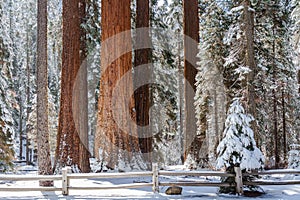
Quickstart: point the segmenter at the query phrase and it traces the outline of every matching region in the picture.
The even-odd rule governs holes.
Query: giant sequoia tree
[[[60,170],[63,166],[72,166],[74,171],[78,171],[89,172],[89,167],[85,164],[89,162],[87,154],[80,151],[85,151],[88,146],[85,134],[87,134],[85,122],[80,119],[80,112],[85,111],[83,101],[85,93],[81,90],[84,86],[83,81],[87,79],[82,76],[86,75],[85,71],[80,71],[80,24],[81,22],[79,14],[80,7],[85,6],[84,2],[77,0],[71,3],[69,0],[63,0],[63,42],[62,63],[61,86],[61,97],[60,104],[59,123],[57,139],[56,156],[55,164],[56,170]],[[80,141],[82,137],[84,141]]]
[[[102,27],[102,35],[101,39],[102,43],[101,54],[101,70],[100,91],[98,103],[98,113],[97,130],[95,138],[95,156],[101,160],[102,164],[110,168],[136,167],[135,162],[134,152],[139,152],[139,146],[136,132],[134,108],[133,89],[133,83],[131,71],[132,70],[131,39],[130,28],[131,30],[130,0],[102,0],[102,19],[101,23]]]

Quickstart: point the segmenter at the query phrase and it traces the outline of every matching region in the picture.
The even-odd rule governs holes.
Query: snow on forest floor
[[[300,200],[300,185],[289,185],[285,186],[262,186],[266,194],[260,197],[253,198],[230,195],[222,195],[218,194],[218,187],[183,187],[182,195],[167,195],[164,193],[167,187],[160,187],[160,193],[154,194],[151,187],[140,188],[136,189],[122,189],[100,190],[70,190],[69,196],[62,196],[61,191],[53,192],[0,192],[0,199],[12,200],[13,199],[36,199],[34,200],[43,199],[55,200],[57,199],[61,200],[82,199],[133,199],[137,200],[142,199],[146,199],[150,200],[154,199],[158,200],[163,199],[177,200],[182,199],[203,199],[237,200],[251,199],[260,200]],[[91,179],[73,180],[69,181],[71,186],[105,186],[130,183],[143,182],[151,182],[151,177],[142,177],[140,178],[128,178],[106,179],[93,178]],[[0,181],[0,187],[38,187],[38,181]],[[188,177],[162,177],[162,181],[189,181],[202,179],[204,178]],[[282,176],[277,175],[269,178],[279,180],[294,179],[298,179],[300,177]],[[31,171],[31,167],[23,167],[25,171],[19,173],[31,175],[36,174],[36,171]],[[55,181],[55,187],[61,187],[61,181]]]

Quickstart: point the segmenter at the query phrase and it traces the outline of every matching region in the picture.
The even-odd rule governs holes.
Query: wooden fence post
[[[158,165],[157,163],[153,163],[152,166],[153,178],[152,176],[153,182],[153,188],[152,188],[154,193],[158,193],[159,191],[159,187],[158,172]]]
[[[234,167],[235,175],[236,188],[236,192],[240,195],[244,194],[243,193],[243,184],[242,175],[241,168],[239,167]]]
[[[62,170],[62,194],[65,195],[69,195],[69,189],[70,181],[68,177],[68,173],[71,173],[71,168],[69,167],[64,167]]]

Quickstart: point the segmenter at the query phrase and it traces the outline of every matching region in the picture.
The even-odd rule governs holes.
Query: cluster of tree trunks
[[[125,34],[128,38],[121,38],[117,36],[118,40],[114,42],[110,41],[110,45],[102,47],[101,58],[102,76],[101,74],[98,114],[97,132],[95,140],[95,151],[96,157],[100,157],[105,161],[107,165],[113,168],[118,165],[118,158],[121,154],[124,160],[130,161],[132,152],[142,151],[146,160],[151,161],[152,144],[151,127],[148,129],[144,129],[145,126],[150,126],[150,96],[149,85],[144,85],[138,88],[140,81],[149,78],[141,75],[146,74],[151,75],[151,66],[144,67],[150,62],[151,52],[149,48],[139,48],[141,47],[150,46],[149,30],[144,29],[140,32],[138,28],[149,28],[149,1],[138,0],[137,5],[136,28],[137,28],[135,54],[134,64],[136,69],[143,65],[142,73],[139,74],[140,70],[135,70],[134,77],[134,86],[138,87],[134,92],[134,100],[130,100],[128,105],[121,104],[116,107],[112,105],[114,100],[113,92],[118,81],[127,73],[131,71],[131,52],[127,52],[123,55],[117,56],[113,62],[107,62],[107,54],[116,55],[118,51],[116,47],[127,45],[131,45],[130,40],[130,36]],[[199,37],[198,1],[194,0],[184,1],[184,27],[185,41],[184,46],[186,59],[184,68],[185,86],[185,150],[184,157],[191,153],[196,159],[205,136],[203,137],[196,136],[196,125],[194,101],[195,89],[195,79],[197,71],[196,67]],[[102,44],[110,37],[116,36],[119,33],[130,30],[130,1],[124,1],[120,2],[115,0],[106,0],[102,2]],[[124,94],[124,98],[131,96],[132,88],[132,80],[130,76],[125,76],[129,78],[124,86],[124,91],[120,90],[120,96]],[[123,113],[132,110],[132,102],[135,102],[135,112],[130,116],[136,120],[137,127],[126,124],[128,116]],[[114,118],[114,112],[117,107],[118,118],[124,121],[120,130],[120,124],[117,124]],[[119,150],[127,152],[124,156]],[[124,131],[124,126],[126,131],[130,130],[131,133]]]
[[[136,37],[135,57],[134,61],[135,69],[147,65],[143,70],[135,70],[134,79],[131,74],[132,66],[131,19],[130,0],[119,1],[115,0],[103,0],[101,8],[102,12],[102,34],[100,96],[99,94],[97,132],[95,138],[95,156],[102,159],[109,167],[114,168],[118,166],[118,162],[121,158],[129,164],[134,158],[134,153],[139,152],[145,154],[144,159],[151,163],[152,142],[151,127],[147,129],[143,128],[150,125],[150,88],[148,84],[140,87],[139,83],[146,78],[142,74],[151,74],[151,67],[150,63],[151,52],[150,48],[141,48],[145,46],[150,47],[149,17],[149,0],[137,0]],[[87,93],[86,48],[83,40],[85,33],[80,27],[85,15],[85,0],[78,0],[71,2],[63,0],[63,39],[61,93],[59,122],[54,170],[59,170],[65,166],[72,166],[82,172],[90,172],[87,130]],[[199,41],[199,35],[198,0],[186,0],[183,2],[184,8],[184,50],[185,59],[184,66],[185,88],[185,150],[184,157],[191,153],[196,158],[204,138],[196,135],[196,125],[194,101],[195,87],[197,45]],[[139,32],[138,28],[146,28]],[[43,77],[47,72],[42,71]],[[43,63],[47,60],[42,57]],[[111,36],[116,38],[110,40]],[[47,66],[47,62],[42,64]],[[38,35],[45,38],[46,36]]]

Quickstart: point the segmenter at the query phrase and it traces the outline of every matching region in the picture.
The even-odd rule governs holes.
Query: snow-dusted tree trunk
[[[50,157],[49,133],[48,124],[48,87],[47,64],[47,0],[38,0],[38,26],[37,53],[37,132],[38,154],[38,170],[40,175],[52,175],[52,167]],[[53,186],[53,181],[40,181],[40,186]]]

